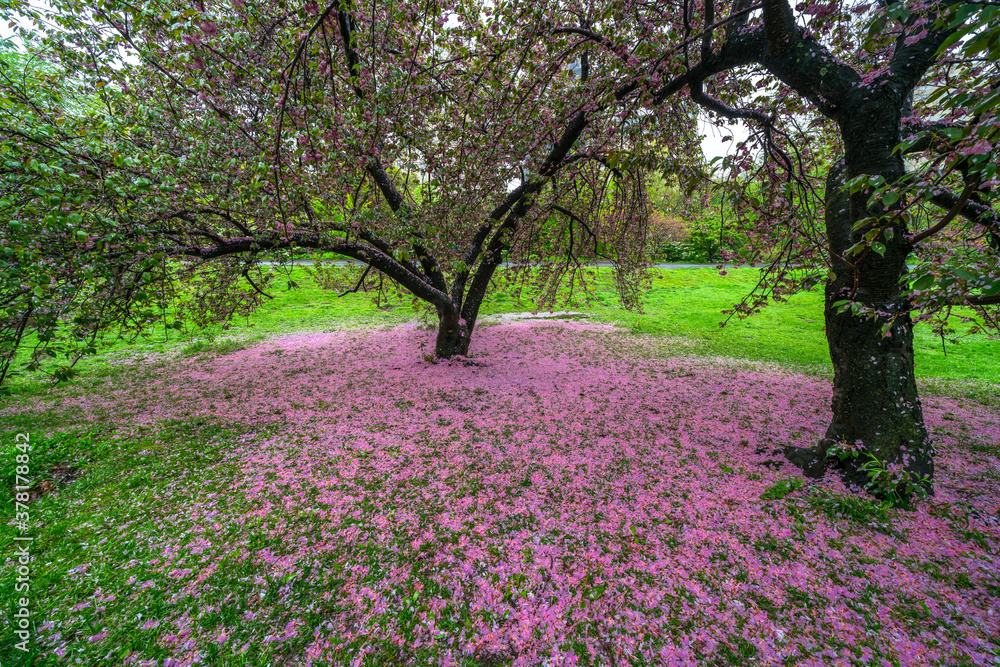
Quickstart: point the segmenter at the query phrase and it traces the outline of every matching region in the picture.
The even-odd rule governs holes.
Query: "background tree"
[[[9,376],[14,355],[27,342],[29,370],[49,356],[63,359],[52,372],[61,380],[71,374],[74,361],[93,348],[101,322],[115,322],[126,330],[146,327],[163,299],[163,285],[156,285],[163,257],[152,250],[129,220],[130,199],[149,191],[149,181],[136,171],[127,129],[117,122],[120,110],[113,94],[72,78],[52,64],[14,49],[12,43],[5,43],[0,58],[0,288],[0,383]]]

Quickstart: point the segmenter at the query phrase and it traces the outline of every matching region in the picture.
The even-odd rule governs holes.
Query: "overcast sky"
[[[710,160],[715,157],[727,155],[733,148],[735,144],[747,138],[748,133],[741,123],[731,123],[723,128],[716,127],[699,118],[699,131],[703,136],[701,147],[706,159]],[[723,141],[725,137],[733,137],[728,141]]]

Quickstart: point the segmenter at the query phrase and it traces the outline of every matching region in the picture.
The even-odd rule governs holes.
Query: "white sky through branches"
[[[712,125],[700,117],[699,122],[699,133],[703,135],[703,139],[701,143],[703,153],[707,161],[715,157],[727,155],[735,144],[747,137],[747,131],[741,124],[734,123],[724,128]],[[3,21],[0,25],[0,39],[6,39],[12,37],[14,32],[9,22]],[[22,25],[26,27],[30,25],[28,21],[21,21]],[[729,141],[723,140],[727,137],[732,137]],[[15,45],[19,41],[14,39]]]

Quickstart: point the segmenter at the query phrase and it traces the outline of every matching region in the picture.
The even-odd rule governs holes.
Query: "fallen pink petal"
[[[181,470],[146,515],[134,517],[133,534],[92,550],[91,560],[66,576],[100,593],[100,572],[126,562],[152,578],[151,590],[134,583],[104,602],[111,609],[160,598],[158,621],[144,620],[143,629],[170,628],[151,636],[181,664],[200,664],[207,648],[236,655],[242,646],[279,647],[289,664],[367,663],[372,660],[448,664],[495,660],[521,665],[621,662],[645,664],[853,664],[880,656],[892,664],[990,664],[1000,630],[998,611],[998,457],[975,448],[1000,441],[997,414],[940,397],[925,400],[938,451],[937,493],[910,512],[892,510],[860,520],[850,517],[852,498],[836,477],[804,485],[781,500],[761,501],[762,493],[783,479],[803,479],[780,455],[780,444],[810,443],[823,433],[830,396],[830,382],[758,363],[659,355],[657,339],[630,336],[602,324],[527,321],[483,328],[472,360],[428,363],[419,356],[425,334],[410,325],[387,329],[288,336],[203,363],[197,370],[167,369],[143,379],[124,378],[103,395],[61,399],[60,407],[91,423],[115,422],[127,428],[201,418],[248,428],[210,472],[232,474],[223,487],[200,482],[209,471]],[[68,605],[42,638],[54,655],[79,641],[66,631],[87,619]]]

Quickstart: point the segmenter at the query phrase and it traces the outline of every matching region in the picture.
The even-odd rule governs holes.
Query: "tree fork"
[[[461,317],[459,312],[453,307],[444,307],[438,306],[438,327],[436,339],[434,357],[441,359],[449,359],[455,356],[467,356],[471,337],[472,327]]]

